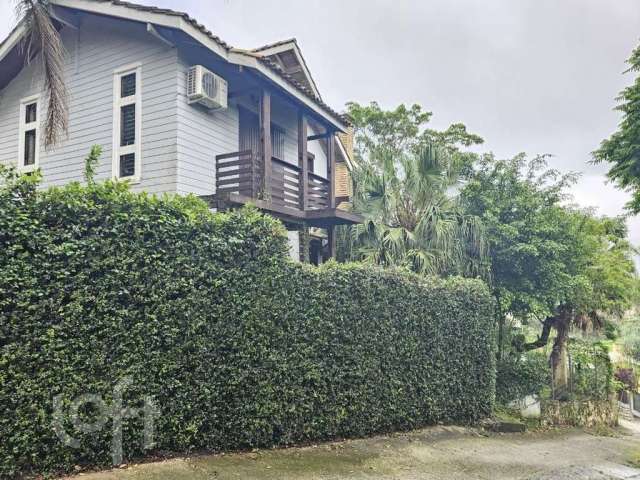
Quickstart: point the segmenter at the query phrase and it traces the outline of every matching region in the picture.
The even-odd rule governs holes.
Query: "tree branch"
[[[523,351],[527,351],[536,349],[544,347],[548,342],[551,330],[556,320],[556,316],[551,316],[544,319],[542,331],[538,338],[533,342],[523,344],[522,347]]]

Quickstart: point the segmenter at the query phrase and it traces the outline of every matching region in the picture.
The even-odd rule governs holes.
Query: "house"
[[[96,179],[118,178],[130,181],[133,189],[156,193],[196,194],[209,202],[213,209],[222,210],[251,203],[281,219],[288,228],[292,257],[308,256],[301,232],[315,231],[316,238],[326,238],[320,257],[335,256],[335,226],[360,222],[360,216],[338,206],[348,199],[348,141],[349,121],[324,103],[296,40],[288,40],[248,50],[233,48],[185,13],[113,0],[49,0],[50,13],[66,48],[65,79],[69,93],[69,125],[67,138],[54,147],[45,150],[40,137],[48,101],[38,59],[25,63],[24,26],[19,24],[0,45],[0,164],[16,164],[21,171],[42,170],[44,186],[82,180],[84,159],[93,143],[104,147]]]

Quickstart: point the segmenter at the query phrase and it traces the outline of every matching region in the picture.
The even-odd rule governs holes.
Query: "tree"
[[[504,328],[506,318],[510,316],[525,322],[540,321],[541,331],[537,339],[528,343],[521,341],[514,346],[520,351],[537,349],[547,345],[553,329],[555,336],[550,361],[556,387],[562,389],[566,384],[566,351],[570,327],[601,328],[607,316],[621,315],[630,305],[636,282],[631,247],[626,239],[626,227],[622,218],[597,218],[592,212],[566,206],[566,189],[576,178],[574,174],[563,175],[546,167],[545,157],[539,157],[529,162],[523,154],[513,159],[498,161],[486,155],[477,165],[462,193],[462,202],[467,212],[482,218],[489,249],[489,263],[492,285],[499,307],[500,333]]]
[[[68,94],[64,74],[64,60],[66,52],[59,33],[54,24],[49,12],[50,7],[47,0],[16,0],[16,15],[20,22],[26,30],[21,46],[26,63],[29,63],[37,54],[41,64],[47,95],[47,114],[44,127],[45,131],[44,142],[46,148],[56,145],[67,132],[68,126]]]
[[[481,138],[466,132],[466,127],[457,124],[442,132],[426,129],[425,125],[432,115],[417,105],[408,108],[402,105],[391,111],[384,111],[375,102],[366,107],[355,103],[349,104],[349,112],[354,123],[356,154],[354,209],[364,216],[366,222],[350,229],[346,244],[342,242],[342,251],[348,251],[348,259],[390,266],[400,266],[419,273],[432,274],[458,274],[476,276],[482,273],[478,267],[485,251],[481,227],[475,218],[465,214],[459,207],[455,192],[464,173],[470,164],[470,156],[460,151],[459,147],[482,142]]]
[[[640,213],[640,76],[637,76],[633,84],[624,89],[616,99],[619,103],[615,110],[622,112],[623,116],[617,131],[601,143],[600,148],[593,152],[595,162],[607,162],[611,164],[608,175],[619,187],[632,192],[632,199],[627,205],[629,209],[635,213]],[[624,73],[640,72],[640,46],[638,46],[628,60],[629,67]]]

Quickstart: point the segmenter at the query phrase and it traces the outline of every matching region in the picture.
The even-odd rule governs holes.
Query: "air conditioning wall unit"
[[[228,88],[226,80],[210,71],[201,65],[195,65],[189,68],[187,79],[187,95],[189,104],[198,103],[203,105],[210,109],[226,109],[228,104]]]

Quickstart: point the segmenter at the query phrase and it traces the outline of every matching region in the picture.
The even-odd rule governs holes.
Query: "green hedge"
[[[0,474],[67,471],[79,466],[110,464],[111,424],[96,434],[78,434],[67,421],[66,430],[81,440],[79,449],[64,446],[52,429],[53,396],[62,394],[66,407],[74,397],[91,391],[110,401],[114,384],[126,374],[135,380],[125,392],[125,402],[136,407],[144,395],[152,395],[162,414],[154,423],[157,451],[219,450],[269,446],[411,428],[438,422],[471,422],[491,413],[494,395],[493,314],[491,297],[482,282],[464,279],[423,281],[411,275],[354,265],[304,266],[288,261],[285,234],[279,223],[250,209],[237,213],[211,215],[196,199],[175,197],[160,199],[129,192],[124,185],[109,183],[84,187],[77,185],[37,192],[30,180],[13,178],[0,192]],[[128,459],[142,456],[140,419],[125,420],[124,451]]]
[[[549,361],[545,353],[543,352],[530,351],[525,354],[513,354],[503,359],[497,363],[496,388],[496,402],[505,406],[514,401],[519,400],[529,395],[539,395],[545,388],[549,388],[551,384]]]

